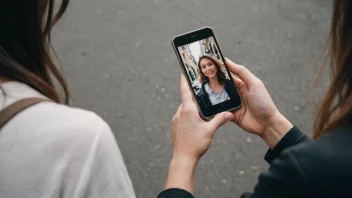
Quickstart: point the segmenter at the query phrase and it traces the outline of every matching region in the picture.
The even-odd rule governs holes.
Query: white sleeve
[[[105,125],[95,138],[88,156],[84,165],[74,193],[74,197],[95,198],[97,197],[102,198],[135,198],[134,189],[127,170],[122,156],[114,136],[110,128],[106,123]]]

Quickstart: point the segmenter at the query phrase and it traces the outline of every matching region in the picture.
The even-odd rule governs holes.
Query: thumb
[[[215,133],[216,130],[224,124],[229,121],[235,120],[234,119],[234,115],[232,113],[228,112],[224,112],[216,115],[212,120],[208,122],[208,124],[212,133]]]

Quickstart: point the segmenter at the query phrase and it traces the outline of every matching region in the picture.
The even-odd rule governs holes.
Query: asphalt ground
[[[73,0],[63,19],[54,30],[53,43],[71,88],[73,105],[95,111],[111,125],[123,155],[138,197],[143,198],[155,197],[163,189],[172,153],[171,120],[180,103],[179,90],[179,77],[181,70],[170,43],[171,39],[176,35],[206,26],[211,26],[214,30],[224,55],[245,66],[263,81],[280,111],[294,124],[308,134],[311,133],[316,108],[313,98],[313,83],[320,66],[324,63],[324,47],[327,39],[331,12],[331,1],[326,0],[121,0]],[[218,130],[211,149],[201,160],[197,169],[196,180],[196,196],[206,198],[216,197],[227,198],[239,197],[243,191],[252,191],[256,183],[259,172],[267,170],[268,166],[263,159],[267,147],[262,140],[243,131],[233,124],[228,124]],[[318,85],[318,99],[328,82],[326,77]]]

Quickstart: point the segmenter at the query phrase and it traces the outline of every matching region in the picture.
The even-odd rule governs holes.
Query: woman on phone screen
[[[200,73],[200,81],[202,85],[197,95],[197,99],[201,105],[205,107],[209,107],[226,101],[232,98],[239,97],[233,84],[231,80],[227,79],[224,73],[221,69],[221,63],[214,58],[208,55],[203,55],[199,58],[198,65],[198,69]]]

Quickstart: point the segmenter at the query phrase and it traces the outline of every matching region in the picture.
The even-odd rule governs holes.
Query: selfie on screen
[[[214,39],[213,36],[193,43],[181,46],[178,49],[181,55],[182,60],[186,70],[187,76],[192,84],[192,88],[200,105],[206,107],[212,106],[230,100],[230,99],[238,96],[230,79],[230,76],[226,69],[224,62]],[[220,85],[222,86],[215,86]]]

